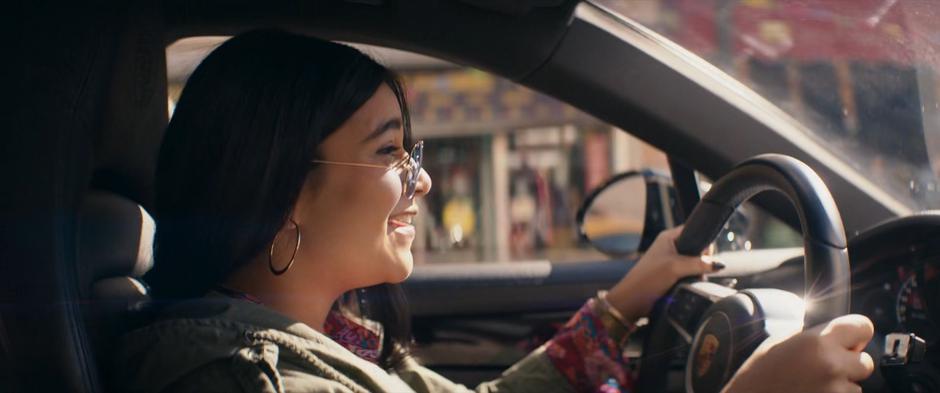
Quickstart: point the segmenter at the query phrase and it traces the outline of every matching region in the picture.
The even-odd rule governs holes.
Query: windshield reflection
[[[813,0],[805,1],[749,0],[596,0],[597,4],[645,25],[715,65],[754,90],[806,125],[815,139],[914,209],[940,208],[938,181],[940,166],[940,29],[935,22],[940,16],[940,2],[908,0]]]

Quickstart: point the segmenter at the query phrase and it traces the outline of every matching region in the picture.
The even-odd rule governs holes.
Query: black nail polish
[[[712,270],[714,271],[718,271],[722,270],[726,268],[726,266],[724,263],[717,261],[713,261],[712,264]]]

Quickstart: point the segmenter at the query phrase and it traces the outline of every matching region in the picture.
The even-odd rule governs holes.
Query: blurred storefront
[[[602,257],[578,241],[574,221],[576,211],[586,193],[616,172],[647,166],[666,167],[665,158],[654,150],[631,138],[627,134],[558,101],[511,82],[477,70],[457,68],[405,73],[415,134],[426,141],[425,166],[434,180],[434,189],[424,202],[424,219],[419,228],[422,239],[415,246],[417,263],[470,262],[546,259],[557,261]]]

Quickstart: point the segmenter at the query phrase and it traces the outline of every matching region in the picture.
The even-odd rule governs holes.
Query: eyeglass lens
[[[406,197],[409,199],[413,198],[416,191],[416,184],[421,171],[422,160],[424,144],[422,140],[415,144],[415,145],[410,153],[409,161],[405,175],[405,181],[406,179],[405,187]]]

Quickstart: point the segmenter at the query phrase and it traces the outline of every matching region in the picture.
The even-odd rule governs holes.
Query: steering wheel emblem
[[[696,373],[699,378],[704,377],[708,372],[711,367],[714,358],[720,345],[719,339],[714,334],[709,334],[704,337],[696,358],[695,365],[696,363]]]

